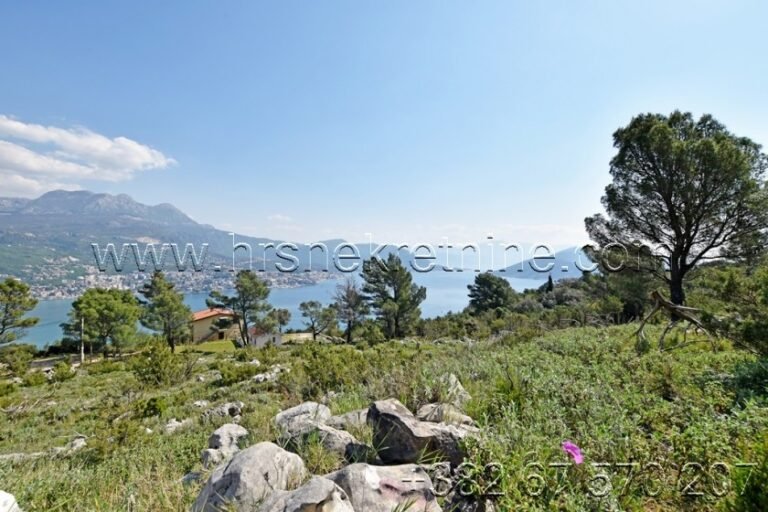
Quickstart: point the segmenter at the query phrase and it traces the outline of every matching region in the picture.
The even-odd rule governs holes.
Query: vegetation
[[[31,295],[29,286],[18,279],[7,278],[0,283],[0,345],[7,344],[23,337],[26,329],[37,324],[39,319],[24,316],[35,307],[38,302]]]
[[[499,309],[508,309],[513,301],[515,293],[508,280],[489,272],[485,272],[477,275],[473,284],[468,285],[469,295],[469,309],[475,313],[484,313],[488,311]],[[553,284],[550,277],[550,281],[548,281],[547,290],[551,291]]]
[[[177,345],[191,339],[190,322],[192,313],[189,307],[184,304],[182,294],[174,289],[174,285],[168,282],[162,272],[156,271],[153,275],[151,281],[144,286],[140,291],[145,301],[141,322],[144,327],[161,333],[164,339],[170,348],[171,352],[175,352]]]
[[[242,270],[237,273],[235,284],[235,294],[231,296],[226,295],[218,291],[211,291],[208,303],[209,307],[230,308],[236,315],[241,339],[246,347],[250,345],[252,340],[250,329],[254,327],[266,332],[270,332],[272,325],[272,320],[269,315],[271,307],[267,301],[269,294],[269,289],[266,283],[250,270]]]
[[[616,131],[614,135],[614,144],[618,152],[611,162],[612,183],[607,187],[602,202],[608,214],[608,219],[599,214],[586,219],[587,232],[602,248],[617,243],[628,249],[635,247],[637,253],[650,254],[653,260],[661,259],[668,272],[659,272],[656,263],[645,267],[646,271],[655,273],[668,284],[672,302],[681,306],[685,301],[684,280],[687,274],[701,262],[718,256],[743,257],[753,256],[756,250],[762,250],[764,231],[768,221],[768,197],[765,193],[763,177],[768,162],[759,145],[749,139],[733,135],[710,115],[704,115],[696,122],[691,114],[675,111],[669,116],[645,114],[633,118],[629,125]]]
[[[410,273],[395,253],[390,253],[385,261],[378,259],[371,259],[364,262],[362,276],[364,281],[363,292],[374,313],[378,318],[385,336],[389,339],[406,336],[411,333],[421,315],[419,305],[426,299],[426,288],[416,285],[413,281]]]
[[[337,311],[334,305],[324,307],[319,301],[308,301],[300,303],[299,308],[302,314],[302,317],[306,319],[306,326],[312,334],[314,340],[316,340],[318,335],[322,333],[332,326],[337,320]]]
[[[338,285],[334,298],[335,302],[334,307],[337,312],[339,321],[345,325],[345,338],[348,344],[352,342],[352,334],[355,329],[363,320],[369,312],[369,307],[361,288],[353,278],[347,278],[344,282]]]
[[[61,325],[66,335],[71,339],[80,339],[82,330],[82,339],[89,347],[91,354],[95,350],[106,350],[111,345],[118,353],[128,346],[136,337],[137,324],[142,312],[139,302],[129,290],[91,288],[73,302],[69,317],[69,322]]]

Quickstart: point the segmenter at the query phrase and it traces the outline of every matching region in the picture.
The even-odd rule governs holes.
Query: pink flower
[[[562,447],[565,452],[571,456],[576,464],[580,464],[583,463],[583,456],[579,447],[575,444],[569,441],[565,441],[562,443]]]

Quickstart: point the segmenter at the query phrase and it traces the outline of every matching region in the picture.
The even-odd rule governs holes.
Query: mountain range
[[[66,266],[68,275],[83,275],[86,265],[95,266],[97,262],[90,244],[97,243],[103,251],[110,242],[120,250],[123,244],[137,244],[142,253],[146,244],[177,244],[182,249],[190,243],[199,251],[203,244],[208,244],[206,262],[230,268],[233,261],[233,236],[231,232],[217,229],[210,225],[198,223],[171,204],[145,205],[124,194],[115,195],[85,191],[68,191],[59,190],[46,193],[35,199],[0,197],[0,274],[20,276],[35,275],[44,267]],[[268,238],[234,234],[234,242],[249,245],[253,251],[253,263],[255,268],[265,265],[272,270],[277,262],[287,267],[291,262],[276,257],[273,249],[262,258],[264,245],[279,245],[282,241]],[[540,268],[552,265],[552,278],[575,277],[582,273],[574,266],[574,249],[566,249],[555,254],[553,259],[535,261]],[[491,262],[469,251],[462,257],[456,248],[449,254],[438,248],[436,264],[441,265],[448,261],[450,266],[468,269],[479,267],[487,269]],[[310,259],[310,246],[297,243],[297,251],[286,251],[297,258],[299,268],[317,270],[326,268],[325,258],[319,257],[317,249]],[[535,271],[529,259],[507,267],[505,276],[541,279],[549,274]],[[241,269],[248,259],[247,251],[239,248],[234,254],[237,267]],[[364,260],[371,254],[371,244],[364,243],[355,245]],[[323,241],[330,251],[346,241],[337,239]],[[129,253],[124,270],[137,270]],[[407,251],[400,251],[401,258],[409,260],[415,256]],[[383,258],[395,249],[391,246],[379,253]],[[62,272],[51,271],[53,280]],[[525,260],[518,255],[512,261]],[[332,263],[328,270],[335,271]]]

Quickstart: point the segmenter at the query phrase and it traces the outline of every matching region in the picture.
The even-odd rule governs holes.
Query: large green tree
[[[318,301],[308,301],[300,303],[299,308],[307,326],[310,330],[315,341],[317,336],[334,324],[337,320],[337,312],[336,307],[332,305],[325,307]]]
[[[369,303],[382,325],[385,336],[389,339],[405,336],[411,332],[420,318],[420,304],[426,299],[426,288],[419,286],[413,282],[412,276],[396,254],[390,253],[385,261],[373,258],[363,263],[362,276],[364,280],[363,290]]]
[[[643,247],[653,258],[641,257],[637,261],[661,260],[661,266],[654,262],[643,269],[654,274],[667,283],[672,301],[679,306],[685,302],[684,280],[689,271],[702,261],[717,258],[750,256],[761,247],[767,220],[766,196],[763,177],[768,162],[759,145],[747,138],[735,136],[709,114],[695,120],[691,114],[675,111],[671,115],[645,114],[634,117],[628,125],[614,132],[614,146],[619,150],[609,164],[613,182],[607,186],[602,201],[608,217],[598,214],[586,219],[586,228],[591,238],[604,249],[613,243],[621,244],[632,253],[634,248]]]
[[[217,291],[212,291],[207,302],[209,307],[230,308],[236,315],[241,338],[245,346],[251,345],[250,327],[254,327],[260,330],[267,332],[272,329],[273,321],[269,314],[272,308],[267,301],[270,291],[267,283],[250,270],[240,270],[236,276],[235,281],[235,295],[227,295]]]
[[[514,300],[515,292],[508,281],[504,277],[497,276],[490,272],[485,272],[476,275],[473,284],[467,285],[470,300],[469,304],[471,312],[476,313],[482,313],[491,310],[509,308]]]
[[[105,348],[110,343],[118,352],[135,337],[137,330],[137,325],[142,313],[140,303],[129,290],[90,288],[73,302],[69,315],[69,323],[61,324],[66,334],[71,337],[79,337],[82,328],[83,337],[89,344],[91,350]]]
[[[191,337],[190,325],[192,314],[191,310],[184,302],[183,294],[175,290],[174,285],[167,280],[162,272],[156,270],[153,274],[150,282],[145,284],[139,291],[144,298],[141,322],[144,327],[161,333],[173,353],[177,345],[188,341]]]
[[[287,309],[281,308],[271,310],[271,318],[274,323],[278,328],[278,332],[282,333],[283,328],[290,323],[291,316],[291,312]]]
[[[27,329],[37,324],[40,319],[33,317],[24,316],[37,305],[37,300],[32,297],[29,286],[19,280],[9,277],[0,283],[0,345],[7,344],[23,337]]]

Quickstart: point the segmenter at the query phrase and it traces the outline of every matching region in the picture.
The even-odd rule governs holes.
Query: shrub
[[[0,382],[0,397],[6,396],[9,395],[15,391],[16,387],[16,386],[13,382],[3,381],[4,382]]]
[[[164,397],[153,397],[147,400],[139,402],[137,408],[139,415],[145,418],[153,417],[155,416],[162,417],[168,408],[168,403]]]
[[[121,361],[107,360],[103,360],[89,365],[86,367],[89,375],[97,375],[106,374],[119,371],[124,371],[126,368],[126,364]]]
[[[761,444],[758,444],[754,453],[750,455],[749,460],[753,460],[757,464],[751,472],[747,471],[742,471],[736,475],[734,496],[728,502],[726,508],[729,512],[746,512],[760,510],[764,510],[767,502],[768,504],[768,436],[763,439]]]
[[[55,382],[63,382],[71,379],[75,377],[76,373],[71,367],[68,361],[60,361],[55,364],[53,368],[52,381]]]
[[[12,374],[16,376],[22,376],[28,371],[31,362],[36,352],[35,348],[29,345],[14,345],[3,348],[0,352],[0,363],[7,365]]]
[[[45,375],[41,372],[30,372],[24,377],[23,381],[24,385],[28,387],[33,387],[42,385],[46,383],[47,379]]]
[[[734,377],[731,382],[731,386],[736,395],[737,400],[741,403],[754,398],[764,400],[768,395],[768,359],[763,359],[744,363],[737,366],[734,372]]]
[[[215,383],[220,386],[229,386],[247,379],[259,373],[261,367],[247,364],[237,364],[227,361],[223,361],[216,364],[217,368],[221,374],[221,378]]]
[[[131,367],[138,381],[146,385],[157,386],[178,384],[188,379],[194,371],[197,360],[194,356],[185,353],[175,354],[162,342],[155,342],[145,351],[133,359]]]

